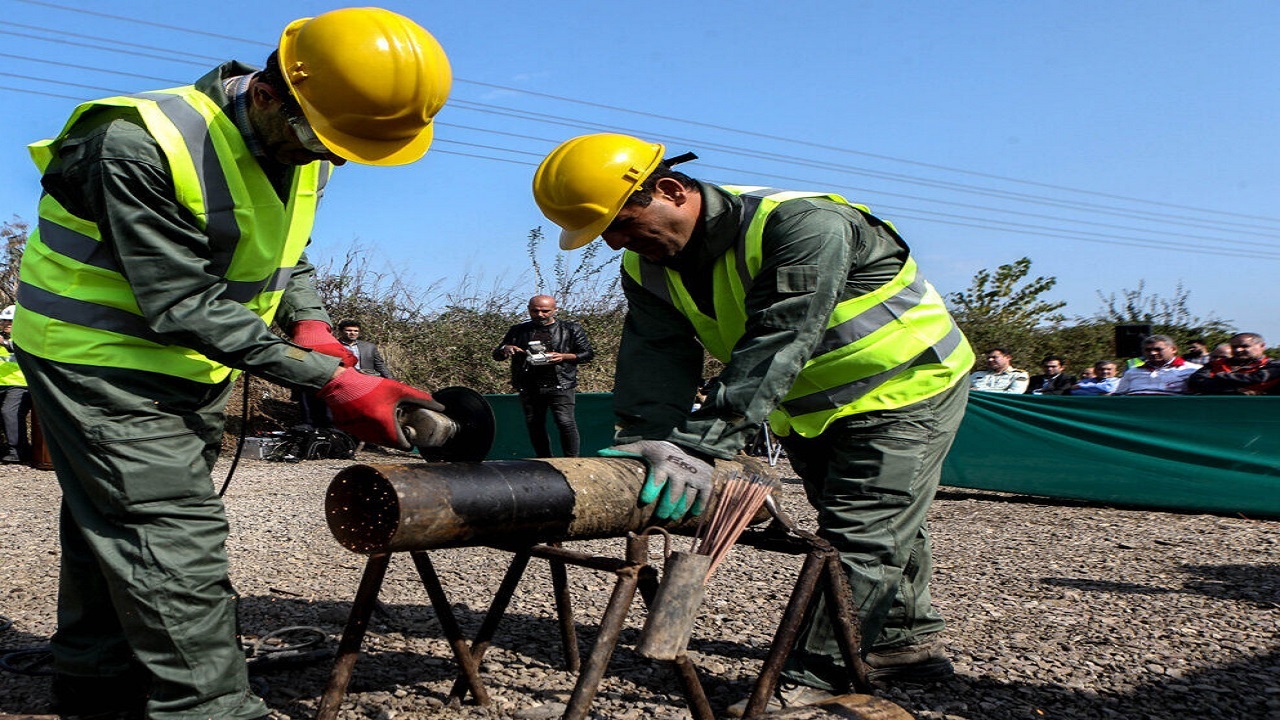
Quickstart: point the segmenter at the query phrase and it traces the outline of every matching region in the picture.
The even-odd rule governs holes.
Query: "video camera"
[[[529,343],[526,361],[529,365],[539,366],[549,364],[550,360],[545,353],[547,352],[543,342],[538,340],[532,340]]]

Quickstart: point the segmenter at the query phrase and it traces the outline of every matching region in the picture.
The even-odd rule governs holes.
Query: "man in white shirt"
[[[1013,368],[1008,350],[1004,348],[992,348],[987,351],[985,357],[987,369],[970,374],[970,388],[975,391],[1011,394],[1025,394],[1029,384],[1029,376],[1026,371]]]
[[[1178,356],[1176,343],[1169,337],[1162,335],[1151,335],[1143,341],[1143,355],[1147,362],[1125,372],[1112,395],[1176,395],[1187,394],[1187,381],[1202,365],[1186,361]]]

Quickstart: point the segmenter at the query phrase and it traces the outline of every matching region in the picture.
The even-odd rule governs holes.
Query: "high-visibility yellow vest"
[[[942,297],[919,273],[914,259],[909,257],[897,275],[874,291],[837,303],[828,321],[825,333],[779,406],[768,417],[773,431],[784,436],[794,431],[805,437],[818,437],[834,419],[854,414],[903,407],[938,394],[965,378],[974,361],[974,352],[944,306]],[[769,214],[782,202],[799,198],[820,198],[851,206],[870,216],[868,208],[850,203],[839,195],[784,191],[766,188],[725,186],[725,190],[741,197],[745,206],[737,243],[714,262],[712,284],[714,318],[701,312],[677,272],[648,261],[632,251],[623,252],[623,269],[639,284],[673,306],[690,321],[704,348],[721,362],[728,362],[734,347],[745,332],[747,293],[762,264],[763,233]]]
[[[0,356],[0,388],[9,387],[26,387],[27,383],[23,374],[15,358],[12,354],[6,353]],[[0,352],[5,352],[1,348]]]
[[[222,298],[243,303],[269,324],[275,316],[283,292],[311,234],[319,192],[330,172],[328,162],[315,162],[295,169],[287,202],[282,202],[234,123],[211,98],[192,86],[92,101],[77,107],[59,137],[30,145],[30,154],[43,174],[59,144],[82,114],[101,107],[132,107],[168,161],[178,202],[188,209],[211,241],[210,273],[223,278]],[[191,349],[169,344],[147,326],[132,290],[94,221],[76,217],[46,192],[40,199],[38,228],[30,234],[22,261],[13,338],[23,351],[54,361],[150,371],[215,384],[233,376],[231,369]]]

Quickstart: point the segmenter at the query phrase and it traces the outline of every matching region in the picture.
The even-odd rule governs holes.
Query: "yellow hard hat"
[[[404,16],[379,8],[345,8],[294,21],[285,28],[280,39],[279,60],[282,74],[319,139],[337,156],[359,163],[387,166],[413,163],[425,154],[433,139],[432,119],[447,101],[452,81],[450,65],[442,47],[426,30]]]
[[[627,135],[603,133],[576,137],[562,143],[543,160],[533,178],[533,192],[535,200],[544,215],[562,229],[559,242],[562,250],[571,250],[584,246],[600,235],[614,219],[629,197],[660,164],[665,149],[662,144],[650,143]]]

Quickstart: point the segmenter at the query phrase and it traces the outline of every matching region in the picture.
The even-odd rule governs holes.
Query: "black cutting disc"
[[[461,462],[476,462],[483,461],[493,446],[496,434],[496,422],[492,407],[480,393],[466,387],[456,386],[439,389],[431,393],[433,398],[445,406],[444,414],[458,424],[458,431],[452,438],[440,447],[418,449],[424,459],[432,461]]]

